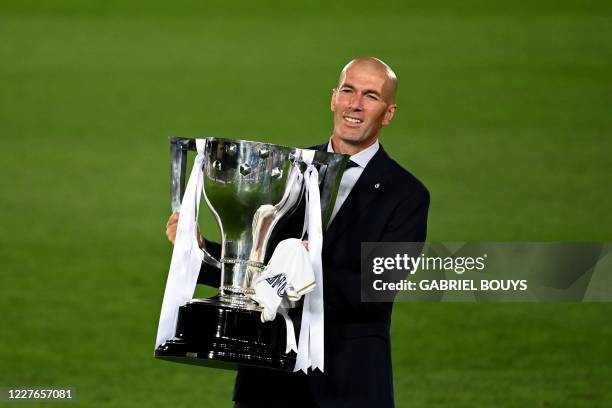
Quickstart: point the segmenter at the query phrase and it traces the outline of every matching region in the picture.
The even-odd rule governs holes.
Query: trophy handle
[[[186,181],[187,153],[189,150],[196,151],[195,141],[196,140],[176,137],[169,137],[170,147],[170,154],[171,158],[170,165],[171,187],[171,206],[172,212],[179,212],[183,195],[185,191]]]
[[[203,261],[209,265],[221,269],[221,265],[220,261],[213,257],[206,249],[202,248],[201,249],[203,252],[204,256]]]
[[[186,138],[174,137],[169,138],[170,145],[171,167],[170,165],[171,181],[171,208],[172,212],[179,212],[183,195],[185,191],[186,179],[187,153],[189,150],[196,151],[195,140]],[[204,254],[203,262],[220,269],[221,265],[220,261],[216,259],[207,251],[203,248],[201,248]]]

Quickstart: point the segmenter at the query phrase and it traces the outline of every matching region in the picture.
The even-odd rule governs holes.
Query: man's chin
[[[348,133],[345,129],[342,133],[339,133],[338,138],[342,141],[349,144],[358,144],[362,141],[363,137],[362,133],[359,129],[359,131],[353,129],[353,131],[348,131]]]

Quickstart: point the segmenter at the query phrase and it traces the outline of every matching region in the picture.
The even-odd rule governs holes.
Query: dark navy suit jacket
[[[394,407],[391,358],[390,327],[392,303],[361,303],[360,251],[362,242],[425,242],[430,194],[422,183],[388,156],[381,146],[366,167],[339,211],[325,232],[322,252],[325,314],[325,374],[317,370],[308,375],[247,367],[239,368],[234,391],[234,401],[260,404],[271,407],[295,406],[322,407]],[[199,282],[219,287],[218,269],[203,267]],[[220,246],[208,241],[208,249],[216,256],[220,256]],[[323,150],[328,146],[324,144],[314,148]]]

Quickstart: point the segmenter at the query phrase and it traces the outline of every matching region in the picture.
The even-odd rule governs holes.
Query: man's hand
[[[179,214],[180,213],[176,212],[171,215],[166,224],[166,235],[169,241],[173,244],[175,243]]]
[[[173,244],[175,243],[177,228],[179,217],[179,213],[177,212],[171,215],[166,224],[166,235],[169,241]],[[198,226],[197,233],[196,237],[200,248],[204,247],[204,241],[201,235]]]

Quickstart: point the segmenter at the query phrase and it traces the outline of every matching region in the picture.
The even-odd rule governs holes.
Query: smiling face
[[[338,86],[332,94],[331,109],[334,114],[334,128],[332,138],[334,151],[341,153],[354,154],[372,145],[376,140],[382,127],[389,124],[397,107],[394,102],[395,80],[393,73],[380,60],[368,59],[364,61],[355,61],[349,64],[341,76]]]

